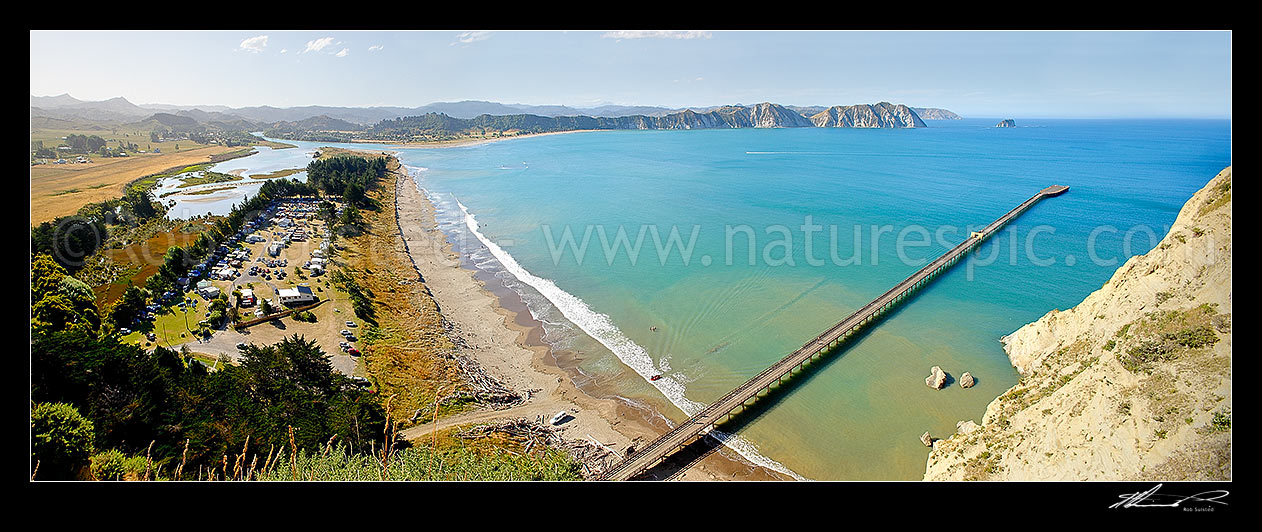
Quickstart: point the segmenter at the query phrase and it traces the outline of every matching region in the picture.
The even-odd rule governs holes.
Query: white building
[[[315,297],[310,287],[306,286],[299,286],[292,288],[280,289],[277,294],[281,304],[290,305],[306,303],[315,301]]]

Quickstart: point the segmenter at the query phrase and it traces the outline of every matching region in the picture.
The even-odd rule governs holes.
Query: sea
[[[1068,309],[1099,288],[1128,257],[1145,253],[1159,242],[1188,198],[1231,163],[1231,120],[1017,120],[1016,128],[996,128],[999,118],[932,121],[918,129],[813,128],[579,132],[442,148],[373,147],[396,152],[424,194],[435,204],[440,227],[469,265],[522,301],[543,329],[556,362],[589,394],[618,399],[677,424],[875,298],[956,244],[1049,185],[1069,185],[1067,194],[1042,200],[861,334],[813,364],[750,412],[713,432],[732,450],[761,465],[798,479],[888,481],[922,479],[928,453],[919,436],[948,437],[962,419],[981,422],[987,404],[1019,380],[999,339],[1054,309]],[[924,383],[934,365],[950,375],[946,388],[933,390]],[[225,163],[235,169],[266,163],[261,154]],[[297,155],[328,144],[288,142]],[[965,389],[957,381],[967,371],[977,384]]]

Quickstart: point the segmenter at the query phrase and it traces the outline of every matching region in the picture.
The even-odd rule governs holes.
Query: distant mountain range
[[[191,117],[203,121],[229,121],[243,119],[269,125],[281,122],[297,122],[316,117],[345,121],[363,127],[371,126],[385,120],[436,113],[459,119],[472,119],[482,115],[502,116],[515,115],[534,115],[546,117],[575,117],[612,118],[632,116],[659,118],[687,111],[705,114],[728,108],[754,108],[738,105],[715,106],[704,108],[679,109],[651,106],[604,105],[590,108],[581,108],[558,105],[540,106],[479,101],[440,102],[414,108],[385,106],[375,107],[349,107],[307,106],[283,108],[264,106],[235,108],[219,105],[203,105],[135,104],[122,97],[96,102],[79,100],[67,94],[56,96],[30,96],[31,118],[62,120],[68,123],[85,122],[99,122],[128,123],[161,112]],[[942,109],[926,108],[912,108],[922,120],[959,119],[958,115]],[[830,108],[822,106],[778,106],[808,119]]]

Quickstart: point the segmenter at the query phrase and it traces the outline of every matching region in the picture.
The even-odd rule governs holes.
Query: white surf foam
[[[684,395],[685,389],[683,383],[659,370],[645,349],[626,337],[612,322],[608,316],[594,310],[581,299],[561,289],[551,280],[533,275],[523,267],[509,254],[480,232],[476,217],[456,198],[457,205],[463,214],[466,227],[491,253],[505,269],[519,280],[529,285],[541,294],[571,322],[614,353],[620,360],[652,385],[659,389],[669,401],[691,417],[707,405],[689,399]],[[768,468],[801,480],[807,480],[776,461],[761,455],[753,444],[736,436],[713,430],[709,433],[730,448],[755,464]],[[664,375],[656,381],[648,380],[659,372]]]

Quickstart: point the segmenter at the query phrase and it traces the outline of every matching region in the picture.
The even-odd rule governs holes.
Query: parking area
[[[241,322],[263,316],[262,308],[265,304],[278,311],[319,301],[325,301],[308,312],[314,321],[301,321],[290,315],[238,331],[229,326],[215,330],[209,339],[196,339],[191,336],[179,339],[193,351],[213,355],[225,354],[235,360],[239,355],[238,344],[274,344],[289,336],[298,335],[317,342],[331,356],[334,368],[348,375],[354,375],[357,365],[353,350],[357,350],[361,323],[355,318],[347,295],[329,282],[328,269],[337,267],[328,227],[318,216],[319,199],[299,199],[280,200],[237,235],[197,269],[202,278],[188,295],[199,302],[189,313],[189,318],[205,319],[207,301],[224,293],[231,304],[237,305]]]

